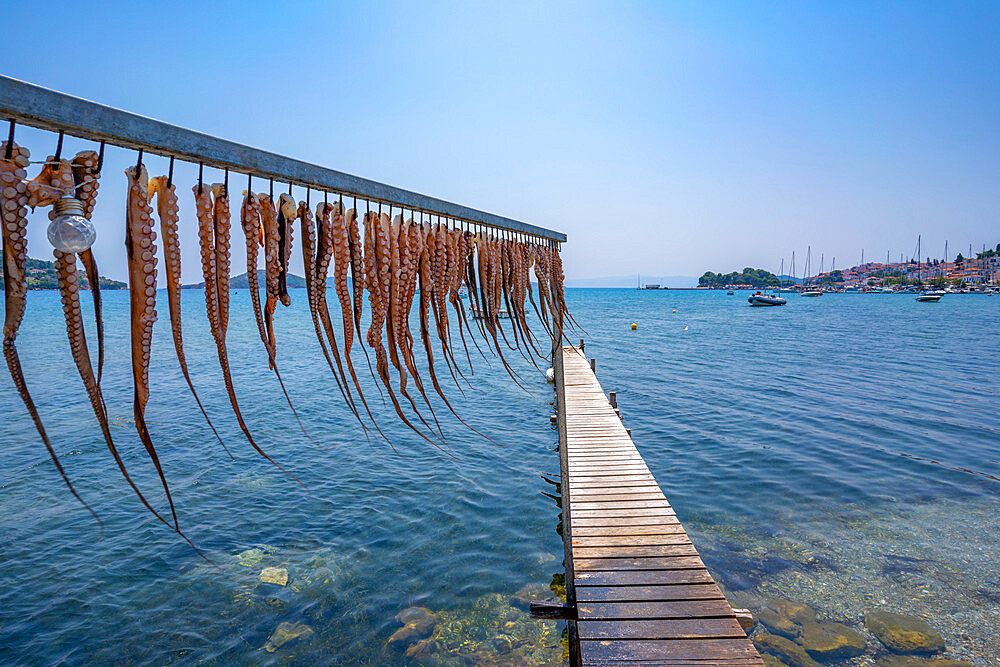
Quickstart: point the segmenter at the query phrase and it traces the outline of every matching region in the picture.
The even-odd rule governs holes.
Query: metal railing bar
[[[13,120],[20,124],[131,149],[263,178],[284,181],[291,184],[403,207],[418,212],[431,213],[495,228],[514,231],[558,242],[566,242],[566,234],[334,170],[227,140],[65,94],[12,78],[0,75],[0,118]]]

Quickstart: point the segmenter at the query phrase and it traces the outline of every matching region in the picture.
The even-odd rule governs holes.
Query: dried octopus
[[[133,402],[133,412],[139,436],[161,480],[174,521],[174,528],[179,530],[178,518],[166,478],[145,422],[145,410],[149,396],[149,369],[153,328],[157,315],[155,308],[156,296],[157,259],[155,246],[156,234],[153,228],[152,208],[148,200],[149,186],[145,167],[140,164],[126,170],[128,181],[125,239],[128,264],[128,282],[130,293],[131,353],[134,393]]]
[[[346,378],[333,329],[326,298],[326,284],[328,267],[333,256],[333,245],[330,236],[330,216],[340,216],[338,204],[330,207],[324,204],[318,209],[320,220],[319,242],[317,242],[316,225],[313,218],[311,208],[307,202],[300,202],[297,212],[301,229],[303,262],[308,305],[312,319],[315,333],[328,365],[334,377],[342,396],[356,418],[367,433],[353,400]],[[330,354],[331,349],[336,361],[336,370]],[[329,349],[325,343],[329,340]]]
[[[226,344],[226,325],[228,321],[228,273],[221,275],[218,265],[219,258],[223,260],[225,267],[229,267],[229,233],[230,223],[228,194],[225,184],[216,184],[208,188],[199,183],[192,188],[195,196],[201,259],[205,290],[206,311],[217,349],[217,353],[230,403],[242,431],[255,451],[305,488],[301,481],[281,466],[256,443],[245,422],[240,409],[232,380]],[[220,285],[224,285],[226,295],[224,299],[219,298]],[[221,310],[222,304],[226,304],[227,312],[223,314]]]
[[[520,376],[506,359],[503,347],[517,351],[537,367],[535,357],[544,358],[529,324],[528,301],[555,345],[563,336],[564,320],[576,324],[566,306],[559,248],[480,231],[476,233],[389,214],[367,214],[361,225],[353,208],[345,212],[342,203],[317,205],[315,219],[307,201],[296,204],[290,195],[280,195],[276,206],[271,196],[254,194],[248,185],[240,215],[247,248],[247,269],[252,303],[260,337],[289,406],[299,420],[277,369],[273,320],[277,303],[290,304],[287,280],[295,220],[299,219],[308,303],[318,341],[345,401],[365,428],[353,397],[352,383],[372,424],[382,434],[365,398],[351,355],[355,333],[365,338],[362,347],[377,388],[385,387],[398,417],[424,440],[438,447],[445,437],[427,392],[414,352],[416,344],[409,316],[417,299],[421,339],[431,385],[451,413],[465,426],[441,386],[435,367],[435,344],[460,392],[459,376],[471,387],[455,355],[453,329],[457,326],[470,376],[474,369],[466,335],[486,359],[462,305],[460,292],[467,287],[478,330],[514,381],[523,387]],[[185,379],[210,428],[219,437],[193,386],[184,356],[180,317],[180,268],[177,197],[168,177],[148,180],[140,159],[136,167],[128,170],[129,190],[126,223],[129,275],[135,421],[141,440],[159,475],[171,509],[172,525],[152,508],[129,477],[111,439],[99,381],[103,364],[103,330],[96,264],[90,251],[79,253],[91,283],[98,328],[98,372],[95,378],[84,338],[75,255],[56,251],[56,265],[73,356],[110,449],[130,485],[151,512],[180,534],[179,524],[167,481],[145,423],[157,273],[151,199],[157,196],[174,348]],[[70,161],[49,159],[38,178],[26,183],[27,151],[11,145],[11,155],[0,164],[0,209],[3,213],[5,301],[4,353],[17,387],[56,466],[70,490],[76,495],[50,444],[25,384],[14,343],[24,311],[25,277],[24,231],[27,206],[46,206],[69,193],[82,201],[88,218],[93,211],[101,158],[91,150]],[[255,443],[243,419],[233,385],[226,346],[229,315],[230,218],[227,186],[220,183],[207,188],[200,183],[194,188],[207,312],[232,409],[253,448],[278,468],[284,470]],[[327,300],[327,279],[331,270],[345,338],[341,357]],[[258,290],[257,266],[259,247],[264,247],[266,302],[262,307]],[[434,425],[425,420],[407,386],[411,380],[429,411]],[[397,398],[397,390],[430,434],[411,424]],[[362,306],[367,290],[372,319],[366,334],[361,329]],[[510,315],[509,332],[499,318],[504,309]],[[398,375],[398,390],[392,387],[390,363]],[[368,355],[367,346],[375,350],[375,369]],[[537,283],[537,301],[531,278],[532,269]]]
[[[0,215],[2,219],[2,231],[5,315],[3,333],[3,353],[14,384],[32,419],[46,449],[56,468],[70,492],[90,513],[100,525],[100,520],[94,511],[80,496],[71,483],[47,435],[36,407],[29,393],[16,347],[15,340],[26,309],[27,291],[26,269],[27,265],[27,251],[26,244],[28,191],[25,183],[30,155],[29,151],[9,141],[0,145],[0,151],[4,156],[0,163]]]
[[[179,209],[175,188],[168,176],[160,176],[148,180],[148,197],[150,201],[156,195],[157,211],[160,221],[160,235],[163,246],[164,264],[170,321],[175,351],[179,364],[188,387],[207,423],[225,451],[233,458],[205,410],[191,380],[183,348],[180,301],[181,297],[181,275],[180,248],[178,234]]]

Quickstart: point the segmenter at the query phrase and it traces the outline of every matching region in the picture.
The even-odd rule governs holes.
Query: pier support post
[[[590,367],[591,371],[596,373],[596,358],[590,358]]]
[[[609,401],[612,407],[617,409],[618,407],[617,398],[617,394],[614,390],[609,393]]]
[[[579,344],[579,349],[582,353],[583,352],[585,348],[585,342],[583,338],[581,338]]]

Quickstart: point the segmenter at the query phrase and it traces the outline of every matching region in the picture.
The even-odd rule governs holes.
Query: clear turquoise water
[[[317,662],[393,664],[404,658],[385,642],[399,626],[393,615],[413,603],[428,607],[460,626],[493,612],[492,595],[508,595],[528,584],[547,585],[562,568],[554,489],[542,476],[559,474],[554,432],[548,424],[552,391],[529,365],[520,363],[532,393],[520,391],[496,364],[476,360],[475,392],[449,391],[458,412],[501,444],[500,448],[463,429],[439,410],[455,458],[414,440],[382,405],[370,380],[366,395],[401,457],[379,442],[366,443],[342,402],[317,346],[303,297],[276,315],[280,369],[298,410],[322,450],[302,437],[266,364],[244,289],[233,295],[229,347],[240,402],[257,441],[310,488],[305,492],[249,449],[230,413],[198,291],[184,292],[186,353],[200,395],[237,461],[228,460],[204,423],[176,365],[164,306],[156,329],[147,422],[168,473],[185,531],[219,566],[208,566],[145,512],[122,481],[101,439],[68,352],[57,293],[32,292],[18,345],[31,391],[73,481],[106,522],[105,538],[62,486],[5,371],[1,380],[0,549],[0,662]],[[999,537],[1000,444],[1000,298],[957,294],[931,305],[892,295],[791,296],[786,308],[750,308],[741,294],[570,289],[568,297],[606,390],[614,390],[637,445],[733,603],[753,607],[769,594],[802,599],[826,616],[857,625],[866,608],[881,607],[926,615],[944,635],[952,653],[986,665],[1000,650],[991,619],[1000,613]],[[131,423],[127,294],[105,294],[109,357],[103,386],[117,441],[144,490],[164,504]],[[262,649],[279,623],[309,624],[315,635],[270,653]],[[269,564],[289,569],[289,587],[258,583],[258,571]],[[559,655],[551,636],[544,637],[536,656]],[[443,653],[433,659],[458,664],[458,654]],[[485,657],[492,638],[474,637]],[[518,617],[516,633],[534,626]]]

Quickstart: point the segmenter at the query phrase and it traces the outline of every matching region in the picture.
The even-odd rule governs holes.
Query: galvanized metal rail
[[[72,96],[8,77],[0,75],[0,119],[13,120],[21,124],[122,147],[170,157],[267,179],[273,179],[318,190],[361,198],[372,202],[392,204],[415,211],[428,213],[557,242],[566,242],[564,233],[533,225],[262,150]]]

